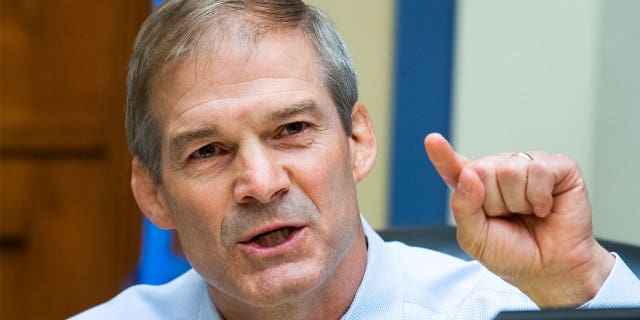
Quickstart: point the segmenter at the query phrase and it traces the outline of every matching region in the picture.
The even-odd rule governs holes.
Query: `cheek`
[[[176,184],[173,189],[173,197],[168,200],[169,206],[178,228],[184,228],[188,224],[200,224],[206,221],[215,221],[217,216],[216,212],[221,212],[222,208],[223,199],[220,199],[225,193],[212,191],[211,189],[204,187],[200,187],[188,186]]]
[[[326,152],[317,152],[307,161],[299,161],[303,164],[297,166],[300,175],[293,174],[295,181],[315,204],[323,215],[334,215],[348,211],[357,210],[355,191],[355,182],[353,178],[351,163],[347,147],[336,149],[334,144],[333,148],[326,148]]]
[[[192,260],[203,252],[209,252],[212,250],[220,251],[220,225],[223,218],[223,213],[229,210],[224,206],[229,203],[226,198],[228,193],[211,191],[211,189],[202,187],[198,188],[186,185],[174,184],[173,193],[173,197],[167,199],[171,214],[186,255]]]

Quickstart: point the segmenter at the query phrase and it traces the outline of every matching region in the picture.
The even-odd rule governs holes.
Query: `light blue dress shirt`
[[[398,242],[384,242],[366,222],[362,219],[368,243],[368,257],[365,275],[352,304],[343,319],[491,319],[502,310],[537,309],[536,305],[523,293],[486,269],[476,261],[468,262],[431,250],[407,246]],[[207,292],[205,281],[193,269],[169,283],[161,286],[139,285],[127,289],[111,300],[76,316],[72,320],[93,319],[221,319]],[[597,295],[581,307],[640,307],[640,281],[616,254],[616,262],[610,275]]]

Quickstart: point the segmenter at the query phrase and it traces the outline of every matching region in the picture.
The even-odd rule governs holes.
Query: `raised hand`
[[[573,160],[561,155],[553,155],[542,152],[531,152],[527,154],[498,154],[471,161],[455,153],[449,143],[440,134],[429,134],[424,141],[428,156],[445,183],[454,190],[451,200],[451,208],[458,226],[457,237],[461,247],[490,270],[517,287],[541,307],[580,305],[593,298],[606,279],[616,259],[597,243],[592,233],[591,212],[587,191],[580,168]]]

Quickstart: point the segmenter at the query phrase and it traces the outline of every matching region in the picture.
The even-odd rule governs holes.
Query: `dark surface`
[[[626,309],[550,309],[539,311],[515,311],[501,312],[494,320],[526,320],[530,319],[549,320],[569,320],[573,319],[588,320],[603,320],[632,319],[640,319],[640,308],[630,308]]]
[[[456,228],[451,226],[440,226],[436,227],[422,227],[400,228],[393,228],[385,230],[380,230],[376,232],[386,241],[397,241],[402,242],[408,245],[426,248],[442,252],[466,260],[472,260],[460,247],[456,239]]]
[[[412,246],[423,247],[442,252],[467,260],[472,260],[459,246],[456,239],[456,228],[452,226],[439,226],[437,227],[394,228],[378,231],[378,234],[386,241],[400,241]],[[640,278],[640,247],[613,241],[598,239],[599,243],[609,251],[618,253],[636,276]]]
[[[599,243],[610,252],[614,252],[618,254],[632,271],[633,271],[636,276],[640,278],[640,247],[636,246],[608,240],[598,239]]]

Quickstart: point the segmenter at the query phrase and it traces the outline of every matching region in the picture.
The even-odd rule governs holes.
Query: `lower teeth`
[[[253,243],[254,242],[263,247],[273,247],[278,245],[286,241],[289,237],[293,229],[293,228],[289,227],[287,228],[283,228],[266,233],[258,236],[253,239]]]

